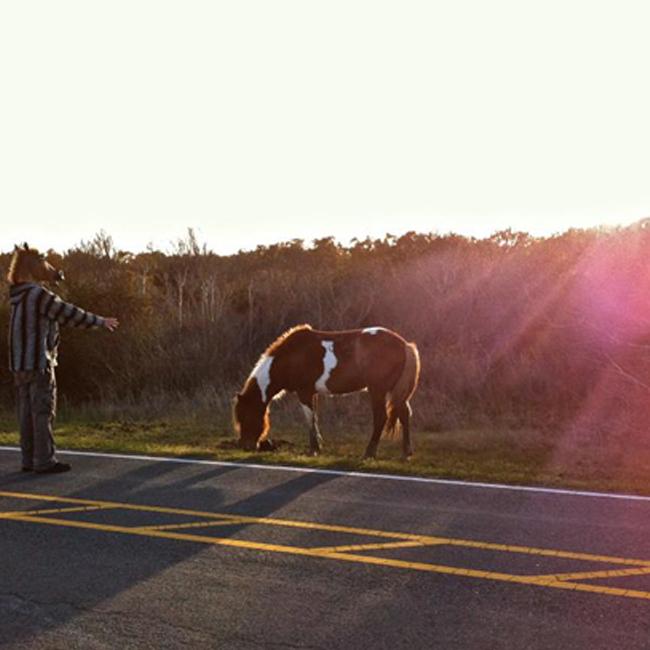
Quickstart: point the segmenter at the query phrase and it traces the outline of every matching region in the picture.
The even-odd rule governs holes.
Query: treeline
[[[504,231],[482,241],[454,235],[415,234],[354,242],[346,248],[328,237],[309,244],[296,240],[230,256],[218,256],[199,244],[192,232],[170,252],[151,251],[135,254],[116,250],[110,237],[102,233],[61,255],[50,251],[50,261],[65,270],[68,280],[60,290],[63,297],[100,314],[118,316],[122,326],[116,334],[64,331],[58,376],[60,391],[68,407],[103,403],[157,417],[180,406],[189,410],[207,408],[228,418],[229,400],[267,344],[288,327],[305,321],[325,330],[381,325],[392,328],[418,344],[424,367],[415,405],[418,427],[431,430],[488,423],[538,426],[563,422],[603,430],[645,427],[650,413],[650,225],[643,222],[629,228],[571,231],[549,238],[533,238],[525,233]],[[13,390],[5,362],[0,375],[2,405],[12,409]],[[0,310],[0,329],[7,332],[8,304],[4,301]],[[0,256],[1,269],[7,270],[10,253]]]

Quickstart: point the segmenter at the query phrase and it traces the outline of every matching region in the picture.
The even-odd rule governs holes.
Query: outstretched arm
[[[104,327],[110,331],[112,332],[116,330],[119,326],[119,320],[113,317],[106,317],[102,320],[104,320]]]
[[[116,318],[105,318],[83,309],[71,303],[65,302],[57,295],[43,288],[44,293],[40,298],[40,310],[43,315],[64,325],[84,328],[103,327],[113,332],[119,324]]]

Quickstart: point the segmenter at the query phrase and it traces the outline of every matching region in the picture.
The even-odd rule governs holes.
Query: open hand
[[[110,331],[112,332],[116,330],[119,326],[119,322],[118,319],[111,317],[108,317],[104,318],[104,327]]]

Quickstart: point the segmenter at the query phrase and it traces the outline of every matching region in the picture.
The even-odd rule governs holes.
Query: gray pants
[[[17,412],[20,429],[20,437],[23,467],[38,470],[44,469],[56,463],[55,448],[52,429],[56,410],[56,399],[57,395],[54,369],[43,372],[31,371],[14,373],[14,377],[17,396]]]

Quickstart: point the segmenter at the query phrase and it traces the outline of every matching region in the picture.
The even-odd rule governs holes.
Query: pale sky
[[[150,242],[164,249],[192,226],[211,249],[223,253],[284,240],[332,235],[342,240],[414,231],[458,232],[482,237],[507,226],[541,234],[600,224],[628,223],[650,215],[650,2],[623,0],[494,0],[437,2],[333,0],[127,1],[0,0],[0,251],[22,241],[63,250],[104,228],[122,249],[141,250]]]

